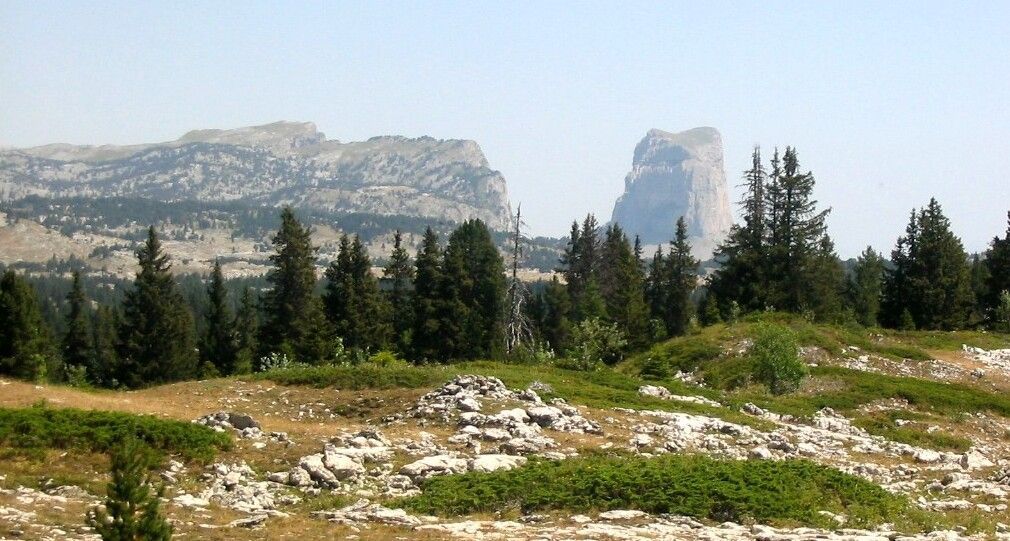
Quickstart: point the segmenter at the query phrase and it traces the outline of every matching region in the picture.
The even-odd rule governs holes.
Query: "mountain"
[[[727,182],[723,166],[723,151],[721,137],[716,128],[700,127],[678,133],[671,133],[655,129],[650,130],[635,148],[632,168],[625,178],[625,192],[617,201],[613,210],[612,221],[620,224],[629,235],[639,235],[644,244],[660,244],[668,242],[673,236],[677,219],[682,216],[686,219],[695,257],[708,259],[720,241],[724,238],[732,224]]]
[[[121,146],[85,146],[54,144],[31,148],[0,150],[0,201],[21,199],[30,195],[49,197],[136,197],[168,202],[194,200],[205,202],[240,201],[260,205],[294,205],[300,208],[332,212],[406,216],[455,221],[479,217],[494,229],[507,230],[510,216],[506,182],[501,173],[492,169],[475,141],[385,136],[347,143],[328,139],[311,123],[279,122],[265,125],[227,130],[196,130],[170,142]]]

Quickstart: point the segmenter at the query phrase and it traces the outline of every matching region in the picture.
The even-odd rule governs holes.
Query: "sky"
[[[477,140],[493,168],[505,174],[513,204],[521,202],[531,233],[560,237],[573,219],[592,212],[606,221],[623,189],[635,145],[651,127],[675,132],[699,126],[715,126],[723,136],[727,178],[736,186],[753,147],[796,146],[802,167],[814,172],[820,205],[832,207],[829,229],[842,258],[854,256],[868,244],[888,253],[906,224],[908,212],[936,196],[970,252],[984,249],[993,236],[1005,232],[1010,201],[1010,2],[716,2],[467,1],[455,2],[60,2],[5,0],[0,5],[0,146],[30,146],[48,143],[117,144],[171,140],[195,128],[229,128],[283,120],[312,121],[330,138],[348,141],[389,134]]]

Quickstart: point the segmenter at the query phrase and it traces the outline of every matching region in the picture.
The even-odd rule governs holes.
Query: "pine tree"
[[[351,242],[347,235],[343,235],[340,242],[337,259],[331,263],[326,272],[327,284],[323,300],[329,320],[346,347],[362,350],[378,350],[388,344],[389,329],[386,319],[386,310],[379,292],[377,282],[371,274],[371,263],[363,245],[356,234]]]
[[[198,363],[194,335],[194,323],[185,300],[179,292],[172,274],[169,258],[163,251],[154,226],[149,228],[146,242],[137,252],[140,269],[136,276],[133,289],[127,293],[123,306],[123,318],[119,331],[118,365],[115,379],[130,387],[194,378],[197,374]]]
[[[201,361],[208,367],[212,367],[217,374],[224,376],[234,374],[236,370],[236,360],[238,349],[234,324],[234,317],[228,304],[227,294],[222,271],[219,261],[215,261],[207,291],[208,305],[204,316],[206,327],[200,346]]]
[[[41,314],[34,289],[25,279],[19,276],[12,270],[8,269],[0,279],[0,373],[32,381],[44,380],[48,374],[53,355],[49,333]]]
[[[411,330],[413,326],[413,312],[411,294],[414,271],[411,259],[407,251],[402,245],[402,235],[398,229],[394,236],[394,245],[389,262],[384,270],[384,276],[390,283],[388,298],[390,308],[393,337],[393,342],[398,352],[404,355],[409,355],[411,335]]]
[[[92,357],[94,348],[93,347],[87,303],[83,290],[80,272],[76,271],[73,274],[71,290],[67,297],[69,309],[66,319],[67,330],[63,337],[62,344],[63,359],[66,364],[73,367],[83,367],[90,372],[93,366]]]
[[[272,240],[276,253],[269,258],[275,267],[267,274],[267,281],[272,285],[263,298],[263,319],[260,335],[260,355],[278,352],[293,356],[295,360],[313,364],[325,361],[332,352],[329,332],[321,300],[314,293],[316,282],[316,248],[312,246],[310,229],[299,223],[291,207],[285,207],[281,214],[281,226]]]
[[[255,354],[259,349],[258,338],[259,320],[256,302],[249,287],[245,287],[243,291],[234,325],[236,332],[237,346],[234,374],[246,374],[253,371]]]
[[[521,352],[529,352],[533,346],[533,330],[528,315],[528,311],[526,306],[530,296],[525,284],[519,277],[518,273],[523,251],[522,227],[524,223],[521,218],[521,205],[519,205],[515,216],[510,259],[510,272],[506,288],[506,296],[504,304],[504,322],[505,354],[511,356]]]
[[[670,245],[670,252],[664,268],[666,294],[664,307],[660,315],[669,336],[681,336],[688,330],[690,320],[693,314],[693,306],[691,302],[691,296],[697,285],[697,270],[699,262],[691,254],[692,248],[688,239],[687,227],[683,217],[677,220],[675,236]]]
[[[108,485],[104,509],[96,508],[87,513],[87,522],[101,537],[103,541],[169,541],[172,536],[172,527],[160,511],[160,499],[164,492],[164,487],[153,491],[147,472],[149,451],[145,449],[131,437],[115,447],[111,455],[111,481]]]
[[[858,322],[866,327],[874,327],[878,325],[885,266],[883,258],[870,247],[867,247],[858,258],[849,281],[848,293],[850,302]]]
[[[440,291],[442,280],[442,253],[437,235],[429,226],[425,232],[415,260],[415,268],[413,304],[414,317],[411,339],[414,359],[421,361],[438,359],[441,347],[439,311],[442,300]]]
[[[503,261],[485,224],[479,220],[468,220],[456,229],[449,237],[444,255],[440,290],[442,302],[439,314],[439,328],[441,339],[438,359],[445,360],[492,358],[502,352],[505,285]]]
[[[87,372],[92,383],[100,386],[113,387],[120,385],[116,371],[119,365],[117,350],[118,338],[118,330],[121,325],[121,319],[117,310],[111,306],[99,306],[92,321],[93,325],[91,330],[93,349],[90,357],[92,362],[88,367]]]
[[[1001,239],[998,235],[993,239],[983,261],[989,275],[985,281],[984,297],[981,303],[990,316],[997,307],[1001,305],[1001,296],[1004,291],[1010,291],[1010,212],[1007,213],[1008,223],[1005,237]]]

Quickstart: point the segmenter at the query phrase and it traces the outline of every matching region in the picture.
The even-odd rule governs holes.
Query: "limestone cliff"
[[[702,127],[678,133],[670,133],[655,129],[649,131],[635,148],[632,168],[625,178],[625,191],[615,204],[612,221],[618,223],[631,235],[639,234],[644,244],[660,244],[668,242],[673,236],[677,219],[684,216],[696,257],[708,259],[717,245],[725,236],[732,224],[727,182],[723,166],[723,153],[721,137],[716,128]]]

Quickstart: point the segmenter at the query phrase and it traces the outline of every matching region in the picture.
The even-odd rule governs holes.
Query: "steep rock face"
[[[721,136],[715,128],[701,127],[678,133],[670,133],[655,129],[649,131],[635,148],[632,169],[625,178],[625,191],[615,204],[612,221],[618,223],[631,235],[639,234],[644,244],[660,244],[668,242],[674,236],[676,220],[682,215],[686,220],[695,256],[707,260],[732,225],[727,183],[723,167],[723,154]]]
[[[78,146],[62,144],[0,151],[0,200],[20,199],[29,195],[106,197],[113,196],[141,197],[167,201],[245,201],[271,205],[290,204],[332,211],[414,216],[457,221],[478,217],[496,229],[507,229],[510,215],[505,178],[491,169],[479,146],[474,141],[395,137],[375,137],[366,141],[345,143],[328,139],[311,123],[279,122],[273,124],[229,130],[195,130],[172,142],[122,146]]]

